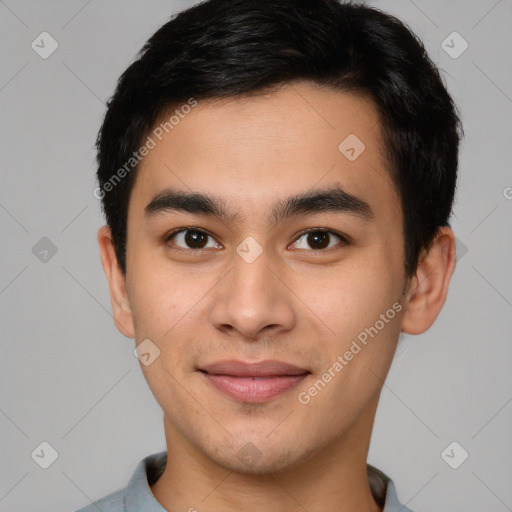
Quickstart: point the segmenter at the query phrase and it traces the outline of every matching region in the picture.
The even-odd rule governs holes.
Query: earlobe
[[[429,249],[421,258],[414,277],[411,281],[411,285],[405,301],[405,311],[402,321],[401,330],[408,334],[421,334],[430,328],[439,314],[446,300],[450,280],[454,271],[456,263],[455,237],[450,227],[444,226],[439,229]]]
[[[100,228],[97,235],[102,265],[104,271],[107,278],[111,301],[114,321],[117,328],[123,335],[130,338],[134,338],[134,326],[132,313],[126,289],[126,279],[119,266],[111,234],[110,228],[105,225]]]

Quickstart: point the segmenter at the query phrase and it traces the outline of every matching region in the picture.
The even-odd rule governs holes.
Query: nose
[[[216,286],[212,295],[214,303],[210,313],[210,319],[213,326],[224,333],[238,339],[242,338],[256,341],[262,337],[276,335],[282,331],[292,330],[297,320],[292,301],[294,295],[284,283],[282,278],[264,251],[257,259],[249,263],[237,255],[234,258],[234,265],[224,278]]]

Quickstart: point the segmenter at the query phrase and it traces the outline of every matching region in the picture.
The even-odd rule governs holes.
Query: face
[[[164,412],[166,436],[204,455],[208,459],[230,470],[258,472],[284,470],[304,462],[324,450],[341,450],[344,443],[368,438],[381,387],[392,360],[401,327],[404,256],[400,202],[383,158],[381,126],[373,104],[365,98],[298,82],[264,96],[200,102],[163,137],[142,161],[130,199],[128,218],[126,292],[129,312],[116,318],[137,344],[150,339],[151,354],[160,354],[150,365],[141,364],[146,380]],[[205,374],[205,368],[225,359],[253,363],[271,360],[287,363],[299,369],[294,377],[278,366],[258,366],[281,375],[256,379],[237,377],[228,365]]]

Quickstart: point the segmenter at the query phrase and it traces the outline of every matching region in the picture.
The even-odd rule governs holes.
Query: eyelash
[[[305,235],[312,233],[322,233],[337,236],[341,241],[341,245],[344,246],[350,243],[347,236],[339,232],[323,228],[310,228],[303,231],[298,234],[293,243],[295,243]],[[185,228],[179,228],[164,236],[166,244],[175,236],[181,233],[189,231],[194,231],[208,236],[215,239],[213,235],[202,229],[193,227],[189,227]],[[206,249],[194,249],[190,248],[186,249],[168,246],[169,249],[175,252],[185,252],[189,253],[192,252],[201,253]],[[340,243],[336,245],[325,249],[297,249],[301,251],[312,252],[329,252],[337,247]]]

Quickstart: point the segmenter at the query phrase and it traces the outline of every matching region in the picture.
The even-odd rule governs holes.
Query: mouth
[[[238,401],[249,403],[261,403],[284,393],[295,387],[311,373],[306,369],[280,361],[268,360],[255,363],[248,363],[236,360],[224,360],[198,368],[206,380],[222,393]]]

